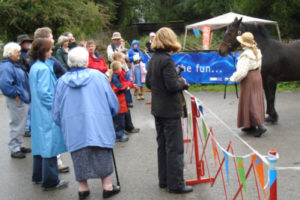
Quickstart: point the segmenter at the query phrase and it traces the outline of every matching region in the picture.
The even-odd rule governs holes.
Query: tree
[[[88,35],[97,31],[101,31],[108,26],[110,17],[107,13],[107,8],[100,4],[96,4],[92,1],[74,0],[70,1],[60,0],[49,0],[45,1],[41,0],[7,0],[0,3],[0,28],[1,38],[5,40],[15,40],[16,36],[24,33],[31,34],[39,27],[47,26],[51,28],[56,36],[66,31],[72,31],[76,36],[84,35]]]
[[[281,29],[283,39],[284,38],[292,38],[296,39],[299,38],[300,32],[300,15],[299,11],[300,7],[300,0],[268,0],[262,1],[258,0],[252,1],[254,0],[236,0],[242,13],[249,15],[273,20],[278,22]]]

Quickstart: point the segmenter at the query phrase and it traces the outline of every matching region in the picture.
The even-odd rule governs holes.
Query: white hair
[[[56,42],[60,45],[61,45],[65,42],[69,41],[69,38],[66,36],[62,35],[58,38],[58,42]]]
[[[87,67],[89,54],[87,50],[85,48],[81,47],[75,47],[77,48],[73,48],[68,54],[68,65],[70,68],[83,67]]]
[[[8,43],[4,46],[3,55],[4,58],[8,58],[14,54],[16,50],[17,51],[20,51],[21,49],[20,45],[14,42],[10,42]]]

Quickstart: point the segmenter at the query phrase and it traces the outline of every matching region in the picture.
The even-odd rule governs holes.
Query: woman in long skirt
[[[238,128],[243,127],[241,131],[248,132],[254,132],[254,137],[259,137],[267,131],[263,125],[265,120],[264,111],[264,101],[262,79],[260,71],[262,59],[262,55],[260,51],[257,47],[257,43],[255,42],[254,37],[251,32],[245,32],[242,36],[238,36],[237,39],[241,44],[244,51],[239,58],[237,64],[237,70],[230,79],[233,82],[240,82],[241,93],[240,96],[238,110],[238,115],[237,124]]]

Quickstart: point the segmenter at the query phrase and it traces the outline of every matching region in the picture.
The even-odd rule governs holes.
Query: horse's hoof
[[[278,121],[278,117],[276,117],[268,116],[265,120],[266,123],[270,125],[276,124]]]

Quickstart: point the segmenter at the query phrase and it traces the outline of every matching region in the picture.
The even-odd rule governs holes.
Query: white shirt
[[[244,46],[244,51],[240,56],[238,59],[237,66],[237,71],[233,73],[233,74],[230,79],[231,82],[239,82],[244,79],[247,75],[249,71],[257,69],[261,70],[262,56],[261,51],[258,49],[257,48],[258,58],[257,60],[256,57],[251,48],[245,47]]]

